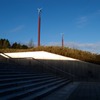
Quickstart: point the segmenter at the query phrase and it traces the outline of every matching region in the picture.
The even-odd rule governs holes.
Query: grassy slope
[[[0,49],[0,52],[21,52],[36,51],[47,51],[53,53],[59,54],[65,56],[74,58],[89,62],[93,63],[100,64],[100,55],[95,54],[88,52],[80,50],[74,49],[69,48],[65,47],[64,48],[56,46],[41,46],[43,47],[38,47],[27,49]]]

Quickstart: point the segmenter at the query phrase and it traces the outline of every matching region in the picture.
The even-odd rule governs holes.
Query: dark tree
[[[14,42],[16,43],[13,43],[11,48],[16,49],[26,49],[29,48],[25,45],[21,45],[20,43]]]
[[[13,43],[11,48],[16,49],[20,49],[21,47],[21,45],[19,43],[15,42],[16,43]]]
[[[0,47],[1,49],[10,48],[10,44],[9,40],[5,39],[0,39]]]
[[[20,46],[23,48],[21,49],[28,49],[28,46],[24,45]]]

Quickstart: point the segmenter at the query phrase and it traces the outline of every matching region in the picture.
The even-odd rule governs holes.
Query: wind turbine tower
[[[62,49],[64,46],[64,34],[62,34]]]
[[[42,9],[40,8],[38,8],[38,46],[40,46],[40,34],[41,22],[41,13]]]

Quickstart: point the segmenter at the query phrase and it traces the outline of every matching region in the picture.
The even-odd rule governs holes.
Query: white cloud
[[[77,27],[81,28],[85,26],[86,25],[88,20],[87,16],[82,16],[78,18],[76,23],[77,25]]]
[[[20,25],[16,27],[9,30],[5,32],[3,32],[4,34],[13,33],[17,32],[23,29],[24,27],[24,25]]]
[[[79,18],[77,23],[79,24],[83,24],[83,23],[87,22],[87,17],[85,16],[83,16]]]
[[[100,9],[98,10],[97,10],[95,14],[100,14]]]
[[[96,10],[96,11],[84,16],[78,17],[76,20],[76,25],[78,28],[82,28],[86,25],[88,25],[86,24],[90,21],[88,20],[93,20],[98,16],[100,16],[100,9]]]
[[[19,25],[21,26],[18,26],[10,30],[9,33],[11,33],[19,31],[24,28],[24,25]]]

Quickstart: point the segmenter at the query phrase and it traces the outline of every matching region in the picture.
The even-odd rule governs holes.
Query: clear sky
[[[57,45],[61,46],[61,38],[62,32],[64,35],[64,45],[67,46],[74,48],[85,50],[87,50],[91,52],[100,53],[100,0],[0,0],[0,38],[5,38],[9,40],[11,42],[17,42],[26,44],[30,41],[32,40],[36,46],[37,44],[37,36],[38,30],[37,32],[38,26],[38,15],[37,8],[42,8],[41,21],[41,45]]]

